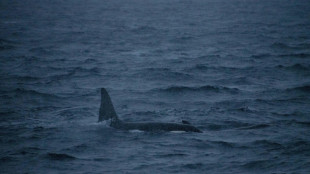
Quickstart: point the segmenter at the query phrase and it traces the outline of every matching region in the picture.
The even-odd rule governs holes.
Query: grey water
[[[221,173],[310,173],[310,2],[306,0],[291,1],[287,0],[133,0],[89,0],[39,0],[0,0],[0,173]],[[122,120],[133,122],[145,122],[150,121],[179,123],[185,119],[204,133],[124,131],[112,128],[106,123],[97,123],[100,100],[100,87],[104,87],[109,91],[117,113]]]

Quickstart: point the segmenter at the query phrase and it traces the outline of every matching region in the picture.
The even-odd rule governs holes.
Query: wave
[[[300,43],[302,44],[298,44],[298,48],[303,49],[309,49],[310,47],[310,43]]]
[[[310,58],[310,54],[308,53],[296,53],[294,54],[282,54],[277,56],[282,57],[286,57],[301,58]]]
[[[15,79],[21,81],[34,81],[42,79],[40,78],[42,77],[38,77],[30,75],[11,75],[6,78]]]
[[[302,126],[309,127],[310,126],[310,122],[308,121],[301,121],[293,119],[291,120],[287,120],[281,121],[288,125],[295,124],[297,124]]]
[[[91,160],[95,161],[102,162],[110,161],[110,159],[108,158],[94,158]]]
[[[272,163],[272,161],[268,160],[256,160],[254,161],[247,162],[241,166],[245,167],[243,168],[252,169],[262,169],[271,165]]]
[[[199,64],[190,69],[191,70],[200,70],[202,71],[215,70],[228,71],[226,70],[235,71],[249,71],[249,72],[254,70],[258,67],[247,66],[249,67],[231,67],[217,66],[219,67],[205,65],[203,64]],[[304,71],[308,72],[310,70],[310,66],[308,65],[304,65],[297,63],[296,64],[287,66],[285,65],[278,65],[273,68],[276,68],[288,70],[295,71]],[[270,68],[268,67],[261,67],[264,68]]]
[[[132,32],[138,34],[148,33],[156,31],[157,29],[153,27],[149,26],[141,26],[131,29]]]
[[[27,95],[36,96],[47,97],[60,98],[62,98],[54,94],[50,94],[36,91],[34,90],[27,90],[23,88],[18,88],[13,91],[13,92],[18,95]]]
[[[86,144],[82,143],[83,144],[76,145],[65,149],[66,151],[73,152],[78,152],[85,151],[88,147]]]
[[[16,159],[10,156],[5,156],[0,158],[0,162],[5,163],[5,162],[9,162],[16,161]]]
[[[61,74],[57,74],[49,75],[48,78],[52,80],[60,80],[75,77],[80,77],[95,76],[100,74],[100,72],[99,68],[95,67],[91,68],[87,68],[75,67],[68,70],[65,70],[65,68],[59,68],[49,67],[49,69],[54,69],[54,70],[58,69],[58,71],[62,71]]]
[[[307,93],[310,92],[310,85],[304,85],[302,86],[290,88],[287,88],[286,91],[294,91],[307,92]]]
[[[211,143],[217,147],[228,148],[232,148],[236,147],[236,144],[231,142],[219,141],[212,141],[209,143]]]
[[[136,73],[135,75],[139,76],[143,75],[143,77],[149,78],[153,80],[155,76],[155,78],[159,78],[162,80],[166,79],[169,80],[173,79],[174,80],[178,79],[182,80],[187,79],[192,79],[193,77],[192,75],[182,72],[172,71],[171,69],[165,68],[144,68]]]
[[[248,74],[255,73],[259,71],[258,67],[250,66],[237,66],[239,65],[231,66],[214,66],[207,64],[197,64],[190,67],[185,68],[184,71],[196,74],[202,74],[200,73],[207,74],[219,74],[217,73],[224,74],[229,74],[233,73],[234,74],[238,74],[238,76],[236,76],[228,78],[226,79],[238,79],[239,74]],[[223,75],[222,78],[224,77]]]
[[[295,47],[292,47],[284,43],[280,42],[276,42],[272,44],[271,43],[271,47],[281,49],[292,49]]]
[[[36,155],[39,151],[43,150],[37,147],[25,147],[23,148],[22,148],[17,152],[12,155],[27,155],[25,154],[32,155]]]
[[[206,126],[209,131],[216,131],[224,129],[226,127],[223,125],[215,124],[211,124],[207,126]]]
[[[83,63],[87,63],[85,64],[90,63],[97,63],[97,60],[92,58],[88,58],[84,60]]]
[[[268,54],[261,54],[253,55],[250,57],[259,59],[262,58],[276,57],[285,58],[287,57],[292,58],[290,57],[297,58],[308,58],[310,57],[310,53],[294,53],[290,54],[274,54],[276,55]]]
[[[171,153],[167,154],[155,155],[154,156],[162,158],[167,158],[176,157],[180,157],[189,156],[187,154],[181,153]]]
[[[250,107],[239,107],[241,108],[232,109],[230,109],[234,111],[245,112],[250,113],[254,113],[259,112],[253,109],[248,108]]]
[[[195,70],[195,69],[202,70],[251,70],[255,68],[256,67],[247,66],[249,67],[236,67],[220,66],[210,66],[203,64],[198,64],[192,68],[190,69]]]
[[[305,154],[305,152],[309,152],[310,150],[310,143],[308,141],[304,140],[300,140],[302,139],[298,140],[297,140],[289,142],[285,145],[285,151],[282,152],[282,154],[286,155],[290,155]]]
[[[9,116],[17,113],[15,112],[17,111],[7,109],[6,111],[1,110],[0,113],[1,116]],[[2,96],[1,97],[2,99]]]
[[[225,92],[236,93],[240,91],[238,88],[231,88],[220,86],[216,86],[207,85],[203,86],[194,87],[182,86],[173,86],[166,88],[164,88],[156,89],[163,92],[173,93],[178,92],[176,93],[185,92]]]
[[[8,50],[16,48],[15,47],[11,45],[4,44],[0,44],[0,51],[4,50]]]
[[[154,116],[158,114],[157,112],[153,111],[136,111],[138,112],[133,112],[133,115],[142,116],[140,115],[145,116]]]
[[[271,125],[265,124],[257,124],[259,125],[254,125],[246,127],[241,128],[239,129],[246,130],[257,129],[261,129],[269,127]]]
[[[83,73],[98,74],[100,72],[98,67],[89,68],[85,68],[77,67],[71,70],[69,71],[74,74]]]
[[[276,99],[259,99],[249,100],[250,102],[254,101],[254,103],[263,104],[269,104],[289,102],[301,102],[305,101],[305,99],[307,100],[305,96],[300,96],[296,97],[292,97],[280,99],[274,98]],[[286,89],[285,91],[289,92],[293,90],[291,89]],[[283,92],[283,90],[279,90],[277,91]],[[276,112],[275,115],[278,115]],[[293,92],[295,92],[294,90]]]
[[[272,44],[271,47],[278,49],[294,50],[305,50],[309,49],[310,44],[304,43],[299,44],[295,45],[290,45],[280,42],[276,42]]]
[[[50,46],[48,47],[37,47],[31,48],[30,47],[29,52],[38,54],[47,55],[65,54],[64,51],[58,50],[60,49],[55,49],[54,47]]]
[[[67,154],[57,153],[48,153],[47,156],[50,160],[57,160],[61,161],[74,160],[78,158],[75,157]]]
[[[27,99],[29,99],[44,98],[49,100],[56,99],[63,99],[62,97],[55,94],[53,94],[41,92],[34,90],[30,90],[22,88],[17,88],[15,89],[1,89],[0,92],[0,96],[9,99],[14,99],[26,96],[32,96]]]
[[[295,116],[306,115],[304,113],[297,111],[289,113],[282,113],[272,112],[273,115],[280,116],[286,116],[284,117],[291,116]]]
[[[212,54],[210,55],[206,55],[198,56],[197,59],[214,59],[221,58],[223,57],[219,54]]]
[[[21,70],[8,75],[3,78],[10,80],[12,79],[20,81],[33,81],[48,82],[52,80],[59,80],[66,79],[74,77],[81,77],[96,76],[100,74],[100,69],[97,67],[67,67],[58,67],[54,65],[49,65],[49,63],[44,64],[43,66],[36,66],[38,65],[32,66],[32,68],[30,72],[29,73],[27,66],[23,67],[19,67]]]
[[[247,123],[236,121],[223,121],[222,124],[208,123],[208,125],[206,126],[209,131],[215,131],[228,129],[241,128],[252,126],[248,123]]]
[[[254,147],[261,146],[266,148],[277,149],[281,149],[285,147],[281,144],[273,141],[267,140],[257,140],[250,143],[250,145]]]
[[[14,42],[4,39],[0,39],[0,51],[4,50],[8,50],[16,48],[14,47],[16,46],[11,45],[15,43]]]
[[[193,36],[189,36],[185,35],[183,36],[177,37],[173,39],[169,40],[173,43],[180,43],[185,42],[191,40],[195,39],[194,38]]]
[[[261,58],[264,58],[272,56],[271,54],[255,54],[257,55],[253,55],[250,57],[259,59]]]
[[[310,70],[310,66],[307,66],[299,64],[293,64],[295,65],[287,66],[281,65],[277,65],[276,68],[284,69],[288,70],[301,71],[306,71]]]
[[[191,169],[195,169],[202,168],[203,167],[203,163],[191,163],[189,164],[183,164],[182,167],[184,168]]]

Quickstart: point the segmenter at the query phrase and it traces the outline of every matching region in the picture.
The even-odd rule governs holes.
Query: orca
[[[126,130],[137,130],[154,132],[161,131],[176,131],[195,132],[202,133],[202,131],[197,128],[193,126],[187,121],[182,121],[183,124],[171,123],[149,122],[132,123],[128,122],[124,122],[118,118],[118,117],[115,111],[110,97],[106,89],[105,88],[101,88],[101,102],[99,112],[99,117],[98,122],[104,121],[107,120],[111,120],[110,125],[112,127],[117,129]]]

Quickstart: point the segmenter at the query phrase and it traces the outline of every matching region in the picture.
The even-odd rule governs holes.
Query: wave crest
[[[238,88],[232,88],[220,86],[216,86],[207,85],[203,86],[194,87],[184,86],[173,86],[165,88],[158,89],[159,91],[172,93],[177,92],[225,92],[236,93],[240,91]]]

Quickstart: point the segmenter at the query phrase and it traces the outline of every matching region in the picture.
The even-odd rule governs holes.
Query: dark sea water
[[[310,173],[310,0],[113,0],[39,0],[0,0],[0,173],[220,173]],[[101,87],[105,87],[109,92],[119,117],[125,121],[140,122],[149,121],[178,123],[186,119],[204,132],[200,133],[187,133],[124,131],[111,128],[105,123],[97,123]]]

